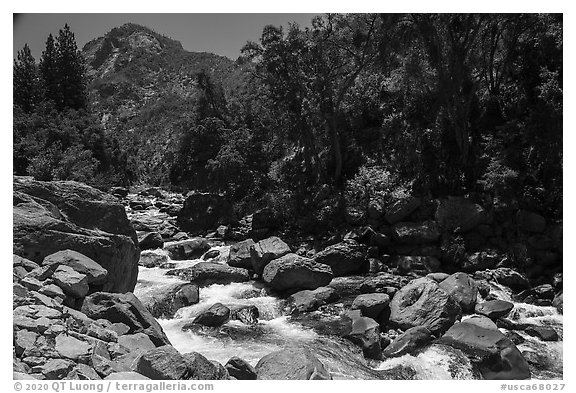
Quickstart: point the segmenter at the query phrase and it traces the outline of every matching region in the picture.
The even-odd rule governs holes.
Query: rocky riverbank
[[[418,362],[434,353],[448,354],[465,372],[452,373],[455,378],[516,379],[561,377],[562,324],[543,322],[541,317],[562,311],[562,226],[535,213],[518,209],[485,207],[467,198],[451,197],[428,201],[408,197],[389,207],[372,205],[369,211],[351,213],[348,225],[319,238],[285,231],[272,212],[264,209],[235,222],[229,205],[220,195],[192,193],[184,196],[149,187],[134,195],[119,187],[107,194],[75,182],[42,182],[16,177],[14,181],[14,259],[13,263],[14,377],[42,379],[319,379],[351,378],[366,379],[418,379]],[[303,340],[288,340],[276,331],[271,345],[263,347],[259,359],[247,358],[248,353],[232,343],[225,357],[212,358],[210,348],[186,342],[189,337],[210,337],[215,347],[224,333],[242,343],[269,338],[278,323],[307,337]],[[551,359],[534,350],[550,343],[560,343],[560,359]],[[228,288],[234,288],[234,295],[224,296]],[[176,321],[179,333],[171,331]]]

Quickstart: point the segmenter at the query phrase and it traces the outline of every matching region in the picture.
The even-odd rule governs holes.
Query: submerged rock
[[[326,380],[332,378],[323,365],[309,350],[298,348],[288,348],[267,355],[260,359],[255,368],[257,375],[257,379],[264,380],[306,380],[321,379]]]

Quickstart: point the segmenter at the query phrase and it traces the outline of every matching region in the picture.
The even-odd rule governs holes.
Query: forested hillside
[[[311,28],[263,26],[260,41],[247,43],[236,61],[207,53],[193,53],[183,50],[180,43],[139,25],[126,24],[88,43],[80,52],[67,26],[56,38],[50,37],[38,64],[25,46],[14,63],[14,173],[44,179],[75,179],[106,189],[116,185],[157,185],[182,191],[191,189],[224,193],[235,205],[238,217],[256,208],[269,207],[290,224],[317,231],[338,222],[366,220],[368,212],[407,196],[467,195],[500,208],[525,208],[553,218],[561,217],[562,195],[562,15],[439,14],[335,14],[315,18]]]

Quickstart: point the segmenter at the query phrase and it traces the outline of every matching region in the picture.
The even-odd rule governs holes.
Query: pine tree
[[[64,29],[60,30],[56,45],[56,63],[58,83],[61,95],[61,100],[58,104],[60,110],[66,107],[74,109],[80,109],[86,107],[87,98],[86,94],[85,75],[84,60],[77,46],[74,35],[70,30],[69,26],[66,24]]]
[[[13,94],[14,104],[20,107],[24,112],[29,113],[33,111],[38,104],[41,98],[41,94],[40,83],[34,57],[32,55],[27,43],[22,50],[17,53],[17,60],[14,60],[13,73]]]
[[[58,71],[56,65],[56,49],[53,36],[50,34],[47,39],[46,43],[46,47],[42,54],[39,66],[41,76],[44,83],[44,93],[45,99],[53,101],[56,106],[60,108],[62,101],[58,81]]]

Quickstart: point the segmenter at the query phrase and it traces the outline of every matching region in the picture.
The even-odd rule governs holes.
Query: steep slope
[[[157,33],[148,28],[134,24],[126,24],[112,30],[104,36],[88,42],[83,49],[86,60],[90,82],[89,87],[91,98],[107,132],[117,137],[122,147],[131,150],[138,163],[138,177],[143,181],[159,184],[167,183],[168,166],[183,131],[193,115],[199,92],[195,76],[201,71],[207,73],[214,82],[226,86],[236,86],[244,71],[228,58],[208,53],[198,53],[185,51],[180,43]]]

